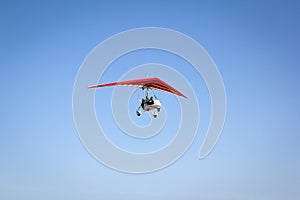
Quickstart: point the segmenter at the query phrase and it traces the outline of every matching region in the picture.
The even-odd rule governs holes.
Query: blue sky
[[[0,199],[131,199],[228,199],[299,199],[300,169],[299,84],[299,42],[300,28],[299,3],[295,1],[266,1],[150,1],[86,1],[81,3],[70,1],[25,1],[0,1],[0,14],[1,36],[0,41],[1,99],[0,156]],[[227,117],[221,138],[212,152],[203,160],[196,159],[204,136],[200,131],[191,147],[176,163],[165,169],[155,173],[136,175],[121,173],[106,167],[94,159],[85,149],[80,141],[73,121],[72,108],[72,91],[77,72],[81,64],[90,51],[101,42],[111,36],[125,30],[149,26],[162,27],[176,30],[193,38],[206,49],[217,65],[223,78],[227,96]],[[145,55],[139,61],[132,61],[130,56],[119,62],[139,64],[152,61],[157,62],[161,60],[170,64],[175,61],[165,55],[145,52],[134,56]],[[108,71],[104,79],[112,82],[114,71]],[[168,99],[168,95],[162,94],[163,98]]]

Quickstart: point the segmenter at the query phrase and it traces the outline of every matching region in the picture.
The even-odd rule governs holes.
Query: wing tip
[[[181,93],[182,94],[178,95],[186,99],[187,99],[187,95],[186,97],[185,95]]]
[[[97,85],[93,85],[91,86],[87,86],[87,88],[97,88]]]

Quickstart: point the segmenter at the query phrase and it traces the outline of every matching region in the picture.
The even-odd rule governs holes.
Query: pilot
[[[145,101],[146,103],[145,99],[142,99],[141,106],[144,110]]]
[[[148,105],[153,105],[154,103],[154,102],[152,95],[148,101]]]
[[[144,106],[145,104],[148,105],[153,105],[154,103],[154,101],[152,95],[149,99],[148,97],[147,95],[145,99],[142,99],[142,101],[141,105],[144,110]]]

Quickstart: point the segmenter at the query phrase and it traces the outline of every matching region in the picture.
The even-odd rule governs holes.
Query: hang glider
[[[88,88],[98,88],[112,86],[130,86],[137,87],[142,89],[146,89],[146,97],[142,99],[141,98],[141,103],[136,112],[137,116],[140,116],[142,113],[142,111],[149,111],[152,115],[155,119],[156,118],[161,108],[161,103],[157,97],[154,93],[153,90],[160,90],[162,91],[171,93],[182,97],[187,98],[186,96],[176,89],[170,85],[158,78],[145,78],[143,79],[129,80],[125,81],[108,83],[95,85],[91,86],[88,86]],[[149,97],[148,92],[149,94],[149,90],[151,90],[153,94],[153,96]]]

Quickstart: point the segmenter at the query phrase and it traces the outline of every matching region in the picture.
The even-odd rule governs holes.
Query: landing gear
[[[143,113],[139,110],[137,111],[136,112],[137,116],[139,116]]]

